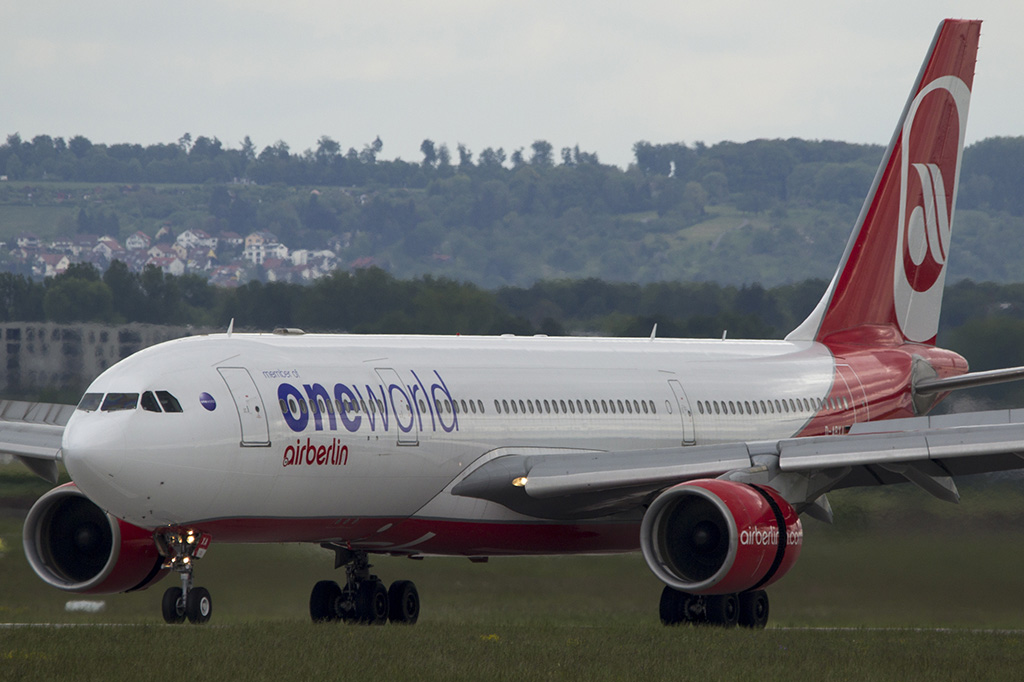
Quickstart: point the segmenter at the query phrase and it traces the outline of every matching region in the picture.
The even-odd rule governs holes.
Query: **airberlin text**
[[[299,386],[283,382],[278,385],[278,398],[284,419],[290,429],[298,433],[305,432],[311,425],[314,431],[338,431],[343,429],[353,434],[361,430],[389,432],[395,428],[402,433],[443,430],[448,433],[459,430],[457,411],[452,408],[454,402],[446,384],[437,371],[424,382],[415,371],[409,371],[413,383],[397,383],[399,377],[392,371],[396,381],[372,384],[336,383],[329,389],[330,384],[304,383]]]
[[[315,444],[307,437],[305,444],[299,438],[294,445],[290,445],[285,448],[283,460],[283,466],[343,466],[348,464],[348,457],[349,451],[348,446],[341,444],[337,438],[332,439],[330,445]]]
[[[756,526],[752,528],[742,530],[739,535],[739,543],[744,546],[778,546],[780,534],[778,527],[773,524]],[[789,528],[786,532],[786,546],[802,545],[803,536],[801,527],[797,526]]]

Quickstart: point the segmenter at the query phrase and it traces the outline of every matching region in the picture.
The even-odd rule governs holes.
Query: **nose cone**
[[[124,430],[119,422],[123,414],[76,411],[69,420],[65,428],[62,441],[62,455],[64,464],[72,478],[86,495],[98,502],[105,497],[104,491],[115,485],[125,461],[126,453]]]

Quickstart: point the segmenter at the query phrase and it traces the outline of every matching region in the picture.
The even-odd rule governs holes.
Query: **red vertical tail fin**
[[[825,295],[808,318],[786,338],[793,340],[823,340],[836,333],[867,325],[891,327],[906,341],[934,344],[941,305],[967,117],[980,31],[980,21],[945,20],[941,23],[865,201],[839,267]]]

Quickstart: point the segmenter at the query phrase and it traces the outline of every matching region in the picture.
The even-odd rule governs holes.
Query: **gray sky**
[[[421,140],[467,145],[475,154],[489,146],[510,151],[544,138],[556,148],[578,145],[608,163],[629,164],[634,141],[707,143],[781,137],[887,143],[939,20],[948,16],[984,19],[967,143],[995,135],[1024,135],[1024,4],[1018,0],[870,0],[853,3],[808,0],[693,2],[686,0],[633,0],[629,3],[576,0],[457,0],[352,2],[348,0],[180,0],[176,2],[28,0],[0,5],[0,134],[86,136],[94,142],[173,143],[183,134],[214,136],[235,149],[247,134],[259,149],[282,139],[296,152],[313,147],[323,134],[358,150],[379,135],[384,143],[380,158],[419,161]]]

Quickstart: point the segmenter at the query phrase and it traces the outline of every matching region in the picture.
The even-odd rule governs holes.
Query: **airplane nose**
[[[96,483],[109,483],[118,476],[125,462],[126,448],[123,429],[113,422],[117,420],[119,415],[100,413],[75,412],[65,427],[62,442],[62,456],[65,467],[72,478],[85,492]]]

